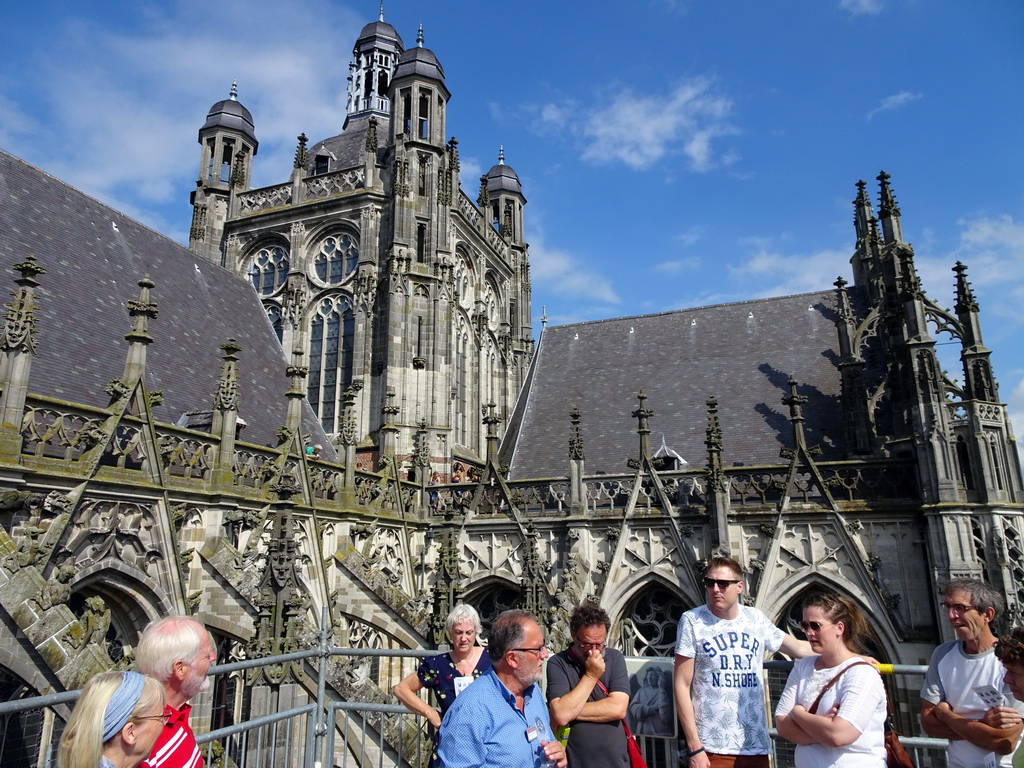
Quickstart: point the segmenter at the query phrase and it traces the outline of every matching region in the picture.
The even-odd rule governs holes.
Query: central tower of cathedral
[[[364,27],[355,43],[348,81],[347,112],[341,134],[312,143],[300,134],[290,178],[274,186],[252,189],[249,182],[258,144],[253,116],[239,101],[234,85],[229,98],[215,104],[199,132],[200,174],[194,194],[190,248],[202,257],[249,277],[297,373],[305,373],[307,397],[340,451],[367,469],[379,468],[383,457],[395,459],[394,470],[447,478],[455,467],[485,462],[488,443],[482,418],[503,426],[515,403],[533,353],[528,247],[523,238],[524,197],[518,176],[499,153],[499,162],[482,178],[475,201],[460,190],[457,140],[446,138],[446,111],[450,96],[440,62],[418,32],[416,46],[408,49],[381,12],[379,20]]]

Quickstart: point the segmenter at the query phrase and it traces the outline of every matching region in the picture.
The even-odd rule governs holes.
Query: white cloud
[[[768,240],[753,240],[749,241],[756,249],[747,259],[739,263],[726,266],[738,296],[762,298],[825,290],[832,286],[840,273],[848,279],[848,270],[842,267],[848,263],[850,253],[829,248],[807,253],[786,253],[774,248]]]
[[[701,261],[697,256],[690,255],[672,259],[668,259],[654,265],[653,270],[658,273],[669,274],[680,274],[686,272],[694,272],[700,269]],[[679,244],[681,249],[688,249],[700,241],[704,234],[703,228],[698,225],[692,225],[672,237],[673,241]]]
[[[1019,438],[1024,430],[1024,373],[1018,370],[1013,372],[1012,381],[1016,381],[1008,395],[1006,385],[1001,387],[1000,394],[1007,404],[1010,421],[1015,427],[1015,436]]]
[[[42,101],[53,119],[29,136],[30,126],[6,123],[3,137],[28,159],[44,160],[47,171],[165,232],[171,229],[154,206],[180,200],[183,212],[187,209],[187,194],[198,168],[199,148],[195,138],[210,105],[227,96],[232,80],[239,80],[239,100],[252,112],[260,145],[254,168],[254,186],[287,181],[298,134],[304,131],[312,141],[339,133],[343,124],[348,51],[339,57],[338,39],[351,40],[359,22],[348,12],[322,0],[313,0],[300,6],[254,5],[233,0],[212,4],[195,0],[183,0],[159,7],[137,6],[133,33],[122,33],[117,25],[71,15],[50,29],[50,45],[28,63],[23,91]]]
[[[883,5],[882,0],[840,0],[840,8],[855,16],[860,15],[875,15],[879,13],[883,10]]]
[[[1019,257],[1024,253],[1024,222],[1016,221],[1012,216],[1004,214],[994,218],[986,217],[975,219],[961,219],[958,223],[962,226],[961,242],[965,247],[984,253],[993,253],[1001,251],[1009,251],[1017,262],[1020,263]]]
[[[475,201],[480,191],[480,177],[486,172],[478,159],[465,157],[460,155],[459,162],[459,175],[460,185],[465,193],[470,199]]]
[[[674,236],[674,239],[684,247],[689,247],[697,243],[703,236],[704,232],[703,228],[697,225],[693,225]]]
[[[606,304],[618,304],[620,300],[613,287],[610,279],[595,269],[578,256],[567,251],[545,245],[543,233],[535,225],[529,234],[531,273],[536,292],[540,294],[562,296],[569,302],[578,305],[581,299]]]
[[[866,119],[870,120],[879,113],[898,109],[924,97],[922,93],[913,93],[906,91],[902,91],[883,99],[878,106],[873,109],[866,115]]]
[[[1006,338],[1003,343],[1017,343],[1009,336],[1009,331],[1024,326],[1024,318],[1019,311],[1024,299],[1024,222],[1005,214],[958,220],[960,239],[956,248],[940,253],[915,253],[915,264],[928,295],[942,306],[951,307],[955,299],[955,276],[951,269],[958,260],[967,266],[967,278],[981,307],[983,327],[987,316],[999,316]]]
[[[667,274],[680,274],[685,272],[696,271],[700,265],[700,260],[695,257],[688,257],[660,262],[653,267],[654,271]]]
[[[959,247],[954,254],[950,254],[948,269],[956,259],[966,264],[968,268],[967,275],[982,309],[982,320],[988,312],[998,315],[1012,331],[1020,331],[1024,322],[1020,308],[1024,302],[1024,221],[1005,215],[960,220],[961,236]],[[1018,340],[1007,333],[1006,343],[1016,344]]]
[[[623,164],[636,170],[644,170],[675,156],[685,156],[691,169],[700,172],[736,161],[735,151],[719,151],[715,140],[739,132],[728,120],[733,106],[732,100],[716,91],[714,82],[710,78],[698,77],[685,80],[668,93],[638,93],[628,88],[622,88],[603,104],[587,109],[578,104],[550,103],[529,108],[537,118],[539,130],[564,132],[566,127],[579,126],[570,136],[580,145],[581,159],[597,165]]]

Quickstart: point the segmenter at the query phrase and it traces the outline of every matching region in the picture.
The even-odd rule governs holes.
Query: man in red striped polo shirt
[[[161,680],[165,689],[167,722],[155,745],[148,761],[150,768],[203,768],[204,762],[188,720],[191,707],[187,702],[198,693],[209,688],[208,670],[217,659],[211,636],[204,626],[193,619],[181,616],[171,616],[153,622],[143,631],[136,653],[136,670]]]

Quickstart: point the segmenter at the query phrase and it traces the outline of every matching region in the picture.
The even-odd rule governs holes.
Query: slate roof
[[[522,188],[521,183],[515,171],[508,165],[502,162],[491,167],[487,174],[487,188],[489,193],[498,193],[504,191],[508,191],[522,196]]]
[[[438,81],[444,85],[445,79],[444,70],[436,56],[430,49],[418,46],[402,52],[398,59],[398,63],[393,75],[393,82],[408,76],[420,76]]]
[[[342,170],[360,166],[364,163],[366,139],[370,126],[369,115],[362,115],[349,119],[342,133],[322,140],[313,145],[309,153],[309,172],[313,172],[316,154],[332,154],[331,171]],[[382,158],[385,151],[390,129],[390,120],[377,114],[378,161]]]
[[[250,111],[239,102],[236,97],[216,102],[210,109],[206,121],[199,131],[199,142],[203,143],[203,134],[208,129],[219,127],[243,133],[253,143],[253,156],[258,153],[258,142],[255,135],[254,122]]]
[[[569,412],[574,405],[580,408],[587,474],[629,472],[626,461],[639,455],[638,421],[630,415],[639,406],[638,391],[647,393],[646,407],[655,412],[650,421],[652,454],[663,443],[687,461],[690,469],[706,466],[707,397],[718,398],[726,466],[778,464],[780,448],[792,445],[789,408],[781,403],[791,374],[798,381],[798,393],[809,397],[804,409],[807,444],[821,444],[821,460],[843,459],[842,430],[834,291],[830,291],[547,328],[543,331],[526,387],[521,395],[500,450],[515,479],[561,476],[568,474]]]
[[[107,406],[106,383],[122,375],[128,346],[124,336],[133,328],[125,303],[139,296],[138,280],[148,275],[155,284],[150,298],[158,304],[158,316],[150,322],[146,385],[152,390],[163,390],[165,400],[155,411],[159,420],[174,424],[185,412],[211,409],[222,362],[220,346],[232,337],[241,345],[239,391],[240,415],[248,424],[239,437],[246,442],[276,446],[276,432],[285,422],[289,381],[285,374],[287,361],[271,325],[251,285],[245,279],[204,260],[186,248],[12,156],[0,150],[0,259],[11,291],[15,288],[12,266],[32,253],[46,272],[37,278],[37,349],[31,372],[29,392],[101,407]],[[309,404],[304,402],[303,432],[311,434],[315,443],[330,445]]]

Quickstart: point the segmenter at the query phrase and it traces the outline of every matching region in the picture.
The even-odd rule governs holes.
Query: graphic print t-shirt
[[[694,659],[694,675],[691,692],[699,735],[703,746],[710,752],[720,754],[770,754],[772,750],[767,725],[762,678],[764,653],[778,651],[785,635],[760,610],[740,605],[738,617],[732,620],[719,619],[704,605],[683,614],[677,628],[676,654]]]

